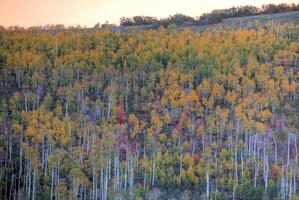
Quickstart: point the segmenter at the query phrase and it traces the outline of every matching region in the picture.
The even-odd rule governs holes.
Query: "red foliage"
[[[117,146],[118,146],[119,149],[126,149],[127,139],[128,138],[122,136],[120,137],[119,137]]]
[[[246,91],[242,96],[243,98],[247,98],[248,97],[248,93]]]
[[[264,132],[267,137],[273,136],[272,135],[272,129],[268,127],[266,127],[265,132]]]
[[[180,132],[181,134],[182,128],[180,124],[179,124],[178,123],[175,127],[175,128],[179,134]]]
[[[269,171],[269,176],[270,180],[276,181],[280,176],[281,175],[281,171],[279,166],[277,165],[272,165]]]
[[[295,160],[297,155],[295,154],[297,154],[296,151],[295,147],[293,145],[290,150],[290,159]]]
[[[197,96],[199,101],[201,101],[202,97],[201,93],[203,92],[197,90],[196,93]]]
[[[200,94],[201,99],[203,97],[208,97],[208,91],[205,89],[203,89]]]
[[[189,123],[189,119],[188,116],[184,111],[181,115],[181,119],[180,120],[183,127],[183,128],[187,128]]]
[[[276,130],[281,131],[282,127],[282,124],[280,120],[278,119],[276,119],[275,122],[275,126]]]
[[[137,145],[136,141],[135,143],[134,141],[130,146],[130,153],[135,156],[137,155],[137,149],[138,151]]]
[[[121,124],[123,124],[125,122],[126,114],[122,106],[118,106],[116,110],[116,114],[117,122]]]
[[[274,126],[275,124],[276,119],[276,115],[273,113],[271,117],[271,125]]]
[[[199,127],[204,126],[204,121],[203,120],[199,118],[199,119],[196,120],[196,126]]]
[[[195,153],[194,156],[194,162],[197,163],[199,162],[200,158],[200,153]]]

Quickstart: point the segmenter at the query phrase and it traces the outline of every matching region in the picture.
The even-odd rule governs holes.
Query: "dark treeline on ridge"
[[[125,26],[151,25],[159,27],[162,26],[166,27],[171,24],[182,25],[186,25],[190,24],[195,25],[208,25],[222,22],[223,19],[230,18],[239,17],[252,16],[266,14],[271,14],[287,12],[295,11],[299,11],[299,4],[277,4],[279,5],[272,4],[264,5],[260,8],[253,6],[248,6],[250,5],[245,6],[233,7],[228,9],[224,9],[214,10],[211,12],[202,14],[198,19],[182,14],[176,14],[167,18],[156,19],[156,17],[142,16],[135,16],[131,18],[125,17],[120,18],[120,25]]]
[[[299,11],[299,4],[283,4],[277,4],[279,5],[271,4],[264,5],[260,8],[253,6],[244,6],[234,7],[227,9],[223,9],[213,10],[212,12],[203,14],[199,17],[194,18],[180,13],[175,14],[168,17],[159,19],[155,17],[149,16],[133,16],[132,18],[126,17],[120,18],[119,26],[116,24],[112,24],[107,21],[101,24],[99,23],[95,24],[94,27],[87,27],[78,25],[74,26],[68,26],[61,24],[50,24],[42,26],[33,26],[26,28],[19,26],[10,26],[6,28],[0,25],[0,30],[17,31],[22,31],[26,30],[38,32],[42,31],[46,31],[59,32],[68,30],[74,32],[86,32],[94,30],[100,30],[104,31],[107,28],[115,32],[119,32],[131,30],[130,27],[145,26],[144,29],[140,28],[139,30],[157,29],[161,27],[167,28],[170,25],[177,25],[178,27],[211,25],[221,23],[224,19],[242,17],[263,15],[266,14],[273,14],[291,12],[295,11]],[[123,27],[129,28],[125,30],[120,29]]]

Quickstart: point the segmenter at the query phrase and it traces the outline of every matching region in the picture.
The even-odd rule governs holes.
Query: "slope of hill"
[[[164,29],[122,34],[106,31],[71,29],[54,31],[10,30],[0,30],[0,199],[83,199],[96,200],[125,199],[224,199],[261,200],[272,199],[291,200],[298,199],[299,191],[299,150],[299,97],[299,74],[297,70],[299,65],[299,25],[285,25],[265,29],[217,31],[200,33],[188,30],[178,32]],[[281,15],[272,15],[273,21],[287,19]]]
[[[203,30],[206,28],[216,28],[214,27],[221,28],[230,29],[243,28],[248,29],[253,28],[264,27],[268,25],[266,24],[279,24],[294,23],[298,24],[299,22],[299,11],[294,12],[280,13],[275,14],[257,15],[258,16],[241,17],[224,19],[222,23],[211,25],[194,27],[194,28],[199,30]]]
[[[269,24],[279,24],[292,23],[299,24],[299,11],[290,12],[273,14],[260,15],[245,17],[237,17],[233,18],[223,19],[223,22],[217,24],[200,26],[198,25],[194,25],[186,23],[183,25],[178,26],[178,30],[183,30],[186,28],[190,28],[195,31],[201,31],[208,30],[216,28],[221,28],[230,30],[240,28],[244,29],[248,29],[267,26]],[[155,29],[160,28],[154,25],[150,24],[149,25],[129,26],[112,26],[108,28],[113,32],[120,32],[137,31],[137,32],[141,31],[145,31],[151,29]],[[105,28],[101,26],[100,30],[104,30]]]

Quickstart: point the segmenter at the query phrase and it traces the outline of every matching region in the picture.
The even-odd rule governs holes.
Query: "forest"
[[[299,123],[299,25],[290,24],[272,25],[254,30],[237,29],[228,31],[216,29],[211,31],[195,32],[188,29],[180,32],[173,26],[140,32],[115,33],[108,30],[75,31],[71,29],[40,31],[36,29],[0,29],[0,199],[56,199],[104,200],[113,199],[189,199],[278,200],[299,198],[298,137]]]

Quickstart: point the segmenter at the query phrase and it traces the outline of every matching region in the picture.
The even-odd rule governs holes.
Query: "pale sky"
[[[138,15],[153,16],[160,18],[179,13],[185,14],[194,17],[198,16],[205,12],[208,12],[214,9],[229,8],[233,6],[246,5],[252,5],[260,7],[263,4],[267,4],[272,3],[276,4],[281,3],[297,3],[299,0],[162,0],[164,1],[158,0],[0,0],[0,25],[7,27],[11,25],[17,25],[25,27],[50,24],[78,25],[90,27],[93,26],[98,22],[103,23],[108,20],[111,23],[119,23],[119,18],[123,16],[130,17]]]

